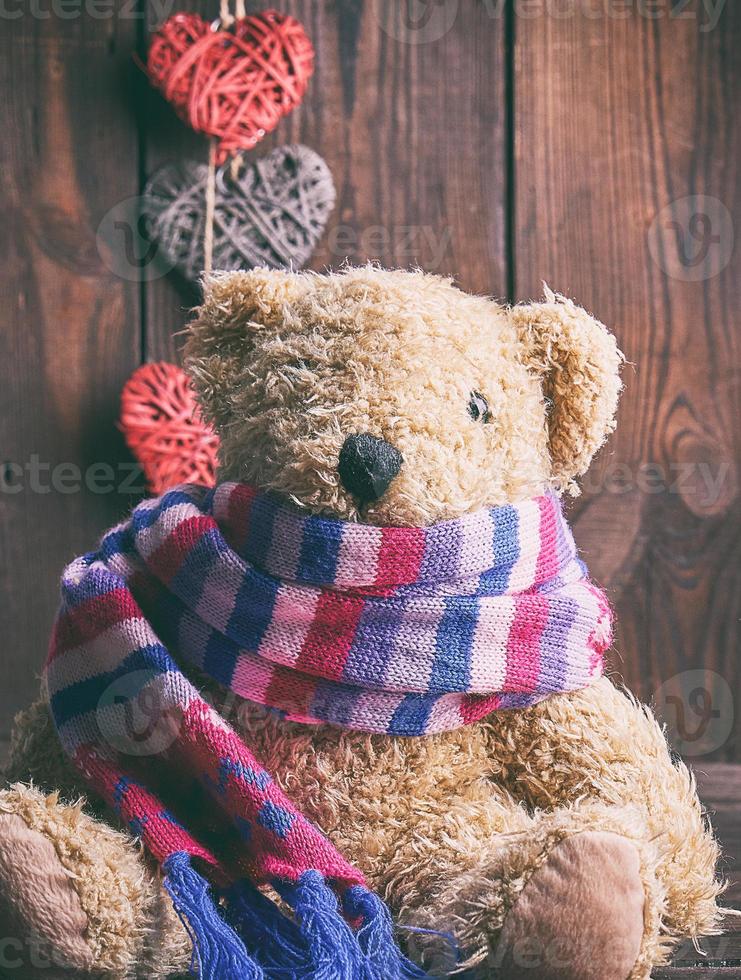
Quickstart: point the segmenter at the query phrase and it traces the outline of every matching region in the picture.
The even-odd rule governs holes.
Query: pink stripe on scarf
[[[535,596],[515,596],[515,613],[507,646],[507,670],[504,690],[521,693],[530,693],[536,690],[540,674],[540,650],[539,641],[548,619],[548,601],[545,597]]]
[[[176,575],[190,551],[202,536],[209,531],[217,527],[215,520],[209,516],[196,516],[187,518],[176,525],[172,531],[148,558],[148,565],[162,582],[168,585]]]
[[[417,580],[424,555],[425,539],[424,529],[410,528],[383,527],[382,532],[382,540],[378,560],[375,585],[380,586],[414,584]]]
[[[236,484],[229,495],[227,528],[232,538],[226,537],[233,550],[240,551],[246,541],[249,532],[250,518],[253,501],[259,493],[254,486],[242,484]]]
[[[71,609],[63,610],[54,625],[50,642],[49,656],[47,662],[50,663],[63,652],[83,645],[91,641],[111,627],[128,619],[143,619],[140,609],[127,588],[123,587],[92,598]]]
[[[339,588],[356,586],[358,581],[368,574],[368,570],[376,568],[382,542],[381,528],[349,524],[343,528],[334,580],[334,585]]]
[[[329,679],[339,679],[342,675],[364,604],[363,598],[344,595],[329,591],[323,591],[317,604],[315,617],[295,665],[295,670],[318,674]]]
[[[158,862],[163,862],[170,854],[183,850],[207,863],[221,877],[218,860],[211,852],[194,840],[190,833],[163,816],[162,802],[144,787],[133,782],[129,786],[119,802],[116,798],[117,790],[123,777],[121,768],[116,764],[104,758],[91,746],[80,746],[75,754],[75,763],[109,806],[117,812],[121,819],[126,824],[135,819],[145,823],[147,847]]]
[[[257,652],[259,656],[278,663],[292,666],[297,663],[303,650],[316,614],[321,595],[315,588],[295,586],[289,589],[281,586],[276,597],[273,616],[262,638]]]
[[[540,512],[540,526],[539,530],[540,542],[540,551],[536,567],[535,580],[538,584],[547,581],[558,573],[560,567],[558,549],[558,533],[557,520],[558,516],[553,498],[543,496],[537,499]]]
[[[468,695],[463,698],[459,708],[460,714],[464,725],[472,724],[480,720],[498,708],[501,696],[498,694],[488,696],[472,695]]]
[[[275,665],[272,669],[271,681],[266,689],[263,702],[265,706],[275,708],[283,712],[288,716],[296,720],[312,718],[310,709],[315,697],[316,688],[319,681],[307,675],[299,674],[294,670]]]

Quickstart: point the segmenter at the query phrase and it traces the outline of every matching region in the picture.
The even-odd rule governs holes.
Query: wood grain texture
[[[60,568],[130,506],[128,495],[70,490],[84,483],[81,475],[97,462],[115,466],[124,454],[114,426],[121,383],[140,358],[138,289],[109,270],[95,235],[103,214],[115,203],[136,192],[135,133],[126,92],[126,77],[133,40],[133,24],[118,17],[60,19],[48,10],[46,19],[35,17],[24,4],[19,18],[4,19],[0,36],[0,129],[0,179],[2,186],[0,305],[4,316],[0,339],[0,634],[0,737],[7,735],[14,714],[36,690],[57,599]]]
[[[630,361],[618,430],[588,478],[585,495],[573,505],[577,537],[596,576],[608,586],[618,608],[618,669],[642,696],[652,697],[666,680],[706,667],[708,696],[695,698],[699,683],[677,684],[686,730],[709,724],[707,740],[684,743],[697,767],[700,791],[726,850],[727,903],[741,907],[741,770],[711,760],[741,760],[739,417],[741,402],[738,312],[741,289],[741,249],[723,240],[725,214],[738,215],[741,6],[727,2],[710,28],[707,5],[692,0],[676,15],[618,17],[548,16],[531,3],[453,2],[450,23],[426,36],[426,20],[401,22],[412,7],[387,0],[290,0],[280,6],[303,20],[317,48],[317,70],[303,105],[246,159],[256,159],[284,141],[303,141],[326,157],[335,177],[339,203],[312,264],[315,269],[368,260],[455,274],[463,287],[515,299],[539,296],[541,279],[574,296],[614,328]],[[127,493],[34,492],[26,464],[116,465],[127,458],[114,426],[121,383],[141,359],[177,358],[178,336],[199,291],[172,274],[150,277],[136,255],[124,265],[134,225],[107,249],[95,233],[108,209],[140,193],[147,175],[165,160],[206,156],[206,142],[188,131],[130,62],[131,51],[147,49],[144,25],[121,10],[145,11],[152,27],[165,8],[154,0],[117,6],[113,17],[35,18],[3,19],[0,35],[2,244],[0,360],[0,671],[0,756],[14,711],[29,701],[44,657],[61,566],[129,507]],[[741,951],[738,933],[704,942],[709,958],[702,968],[693,949],[684,949],[660,978],[740,977]],[[186,0],[177,7],[215,16],[216,0]],[[683,211],[685,197],[706,196]],[[22,492],[6,492],[21,479]]]
[[[639,16],[637,5],[621,5],[628,16],[515,17],[514,278],[517,298],[538,297],[542,280],[577,299],[614,329],[629,360],[618,430],[586,480],[586,494],[572,507],[578,540],[594,575],[607,585],[618,609],[617,667],[630,685],[646,698],[652,697],[672,677],[686,715],[677,722],[693,734],[693,708],[722,711],[702,750],[702,758],[741,759],[739,612],[741,592],[741,502],[738,467],[741,436],[741,343],[738,322],[741,293],[741,250],[728,241],[714,242],[738,212],[741,87],[738,45],[741,34],[741,7],[727,4],[716,27],[710,28],[702,4],[683,5],[683,17]],[[697,684],[685,672],[700,668],[712,671],[701,685],[709,694],[696,699]],[[684,197],[704,194],[707,200],[685,207]]]
[[[244,159],[249,163],[284,142],[304,142],[322,155],[331,167],[339,201],[310,267],[317,269],[373,260],[392,266],[420,265],[428,270],[456,275],[464,288],[504,295],[506,288],[505,229],[506,225],[505,136],[506,103],[504,19],[490,17],[482,4],[462,4],[449,30],[436,40],[412,44],[401,38],[394,5],[386,0],[338,0],[328,4],[291,0],[280,7],[303,21],[316,47],[316,70],[303,103]],[[146,294],[147,350],[151,357],[172,357],[178,344],[173,335],[185,322],[184,310],[198,295],[171,275],[148,285]],[[151,92],[144,107],[147,172],[182,152],[206,160],[206,141],[187,133],[160,98]],[[212,18],[214,6],[209,2],[187,3],[182,6]]]
[[[721,867],[729,885],[722,899],[723,904],[730,908],[741,909],[741,822],[738,817],[741,812],[741,767],[737,764],[712,763],[697,769],[696,773],[700,797],[723,848]],[[670,968],[656,970],[653,975],[654,980],[710,980],[711,976],[723,980],[741,980],[741,918],[729,917],[724,921],[724,935],[703,938],[700,942],[701,953],[688,941],[677,950]]]
[[[728,888],[723,896],[723,901],[727,906],[741,910],[741,765],[717,763],[696,768],[696,775],[699,793],[723,849],[721,869],[728,882]],[[741,961],[741,919],[737,924],[738,939],[738,957]]]
[[[724,969],[720,976],[728,980],[728,976],[725,970],[734,969],[741,970],[741,926],[733,919],[729,918],[724,925],[725,930],[722,935],[702,938],[699,942],[699,951],[689,942],[682,945],[673,957],[671,966],[666,975],[672,976],[671,970],[702,970],[705,980],[707,980],[707,971]],[[659,977],[664,976],[665,970],[659,970],[654,973]]]
[[[726,924],[726,931],[723,935],[705,938],[700,941],[700,953],[691,943],[683,944],[674,957],[671,966],[653,971],[653,980],[709,980],[713,977],[723,980],[739,980],[741,976],[741,924],[729,918]]]
[[[653,980],[715,980],[741,980],[741,967],[706,966],[668,968],[660,970],[652,974]]]

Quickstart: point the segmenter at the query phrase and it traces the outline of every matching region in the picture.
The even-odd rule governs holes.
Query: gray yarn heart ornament
[[[330,170],[324,160],[310,148],[296,144],[279,147],[263,158],[241,167],[237,174],[231,161],[217,168],[213,237],[213,269],[227,271],[262,266],[299,269],[308,261],[324,229],[335,202],[335,189]],[[171,267],[177,267],[190,281],[197,281],[204,269],[204,246],[208,166],[188,160],[181,164],[167,164],[154,173],[145,186],[142,209],[147,234],[158,246]]]

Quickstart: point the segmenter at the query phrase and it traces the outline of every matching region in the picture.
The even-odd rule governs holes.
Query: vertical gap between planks
[[[516,39],[515,32],[516,18],[514,6],[516,0],[506,0],[505,6],[504,37],[504,81],[505,103],[504,137],[505,147],[505,252],[507,301],[514,304],[516,297],[515,178],[515,47]]]
[[[146,170],[147,158],[147,114],[143,99],[136,99],[136,121],[137,144],[136,153],[137,181],[137,192],[141,199],[147,178]],[[142,365],[148,358],[148,341],[147,280],[146,269],[142,266],[142,273],[138,287],[139,309],[139,361]],[[148,37],[148,0],[136,0],[138,16],[137,20],[136,41],[137,52],[143,63],[146,63],[146,53]],[[137,212],[137,221],[142,221],[141,200]],[[135,94],[141,81],[137,78],[133,87]]]

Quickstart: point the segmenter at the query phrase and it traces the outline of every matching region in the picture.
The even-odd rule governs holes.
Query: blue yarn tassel
[[[266,896],[248,880],[241,880],[225,892],[228,920],[239,933],[249,951],[254,955],[258,955],[266,975],[271,980],[290,980],[312,976],[308,947],[296,923],[281,912],[277,905]]]
[[[355,885],[345,893],[345,910],[349,918],[360,920],[359,930],[354,932],[340,908],[335,894],[318,871],[306,871],[296,883],[276,882],[275,887],[294,911],[295,921],[283,914],[278,907],[248,881],[241,881],[226,893],[229,920],[239,932],[248,950],[259,959],[268,980],[424,980],[429,976],[404,956],[395,944],[391,916],[383,902],[365,887]]]
[[[362,919],[357,935],[358,942],[364,955],[364,980],[387,980],[391,978],[402,980],[422,980],[428,976],[425,972],[406,957],[396,945],[392,920],[389,910],[380,898],[362,885],[355,885],[348,889],[344,898],[346,912],[353,919]]]
[[[209,884],[193,867],[188,852],[179,851],[167,858],[163,866],[166,873],[164,885],[172,900],[176,911],[192,939],[194,948],[193,960],[198,962],[198,975],[201,980],[263,980],[264,974],[260,966],[251,958],[239,936],[221,917],[212,897]]]
[[[296,980],[360,980],[364,975],[364,957],[357,937],[341,912],[336,896],[319,871],[310,870],[303,873],[296,884],[276,883],[276,887],[281,895],[293,908],[299,929],[308,950],[307,973],[297,975]],[[385,980],[393,980],[390,975]]]

